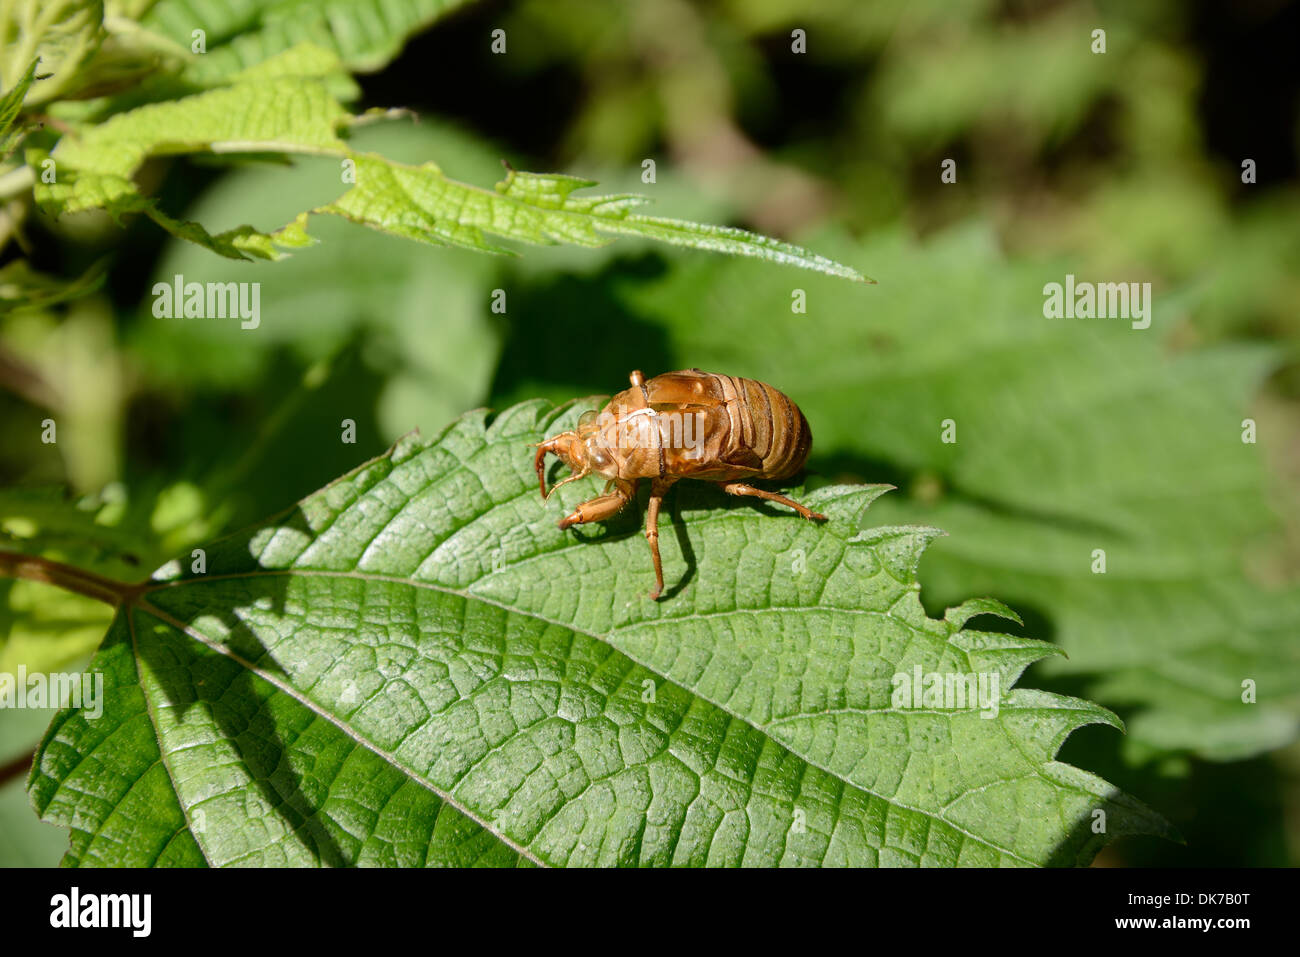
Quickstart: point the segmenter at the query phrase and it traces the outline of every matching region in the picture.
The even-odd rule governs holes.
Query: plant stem
[[[31,751],[11,761],[0,766],[0,785],[7,783],[11,779],[26,775],[30,770],[35,756],[35,751]]]
[[[139,593],[144,584],[131,584],[118,581],[62,563],[40,557],[5,551],[0,551],[0,578],[18,578],[46,583],[117,607],[130,601]]]

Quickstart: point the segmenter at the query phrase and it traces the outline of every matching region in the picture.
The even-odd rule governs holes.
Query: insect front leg
[[[656,581],[655,587],[649,597],[653,600],[658,600],[663,590],[664,584],[661,559],[658,543],[658,518],[663,496],[676,480],[664,478],[655,478],[652,483],[652,489],[647,512],[645,535],[651,551]]]
[[[534,464],[542,497],[545,501],[559,486],[585,476],[589,470],[581,457],[575,455],[575,449],[581,449],[575,432],[570,430],[558,434],[540,443],[533,444],[536,449]],[[574,471],[570,477],[558,483],[548,492],[545,480],[545,459],[548,454],[555,454]]]
[[[557,524],[560,529],[566,529],[574,525],[595,521],[601,521],[612,517],[624,508],[635,496],[636,482],[623,480],[613,480],[614,491],[598,496],[580,504]]]
[[[812,511],[799,503],[787,497],[774,492],[764,490],[740,481],[726,481],[717,483],[728,493],[736,496],[755,497],[776,502],[792,508],[805,519],[825,521],[827,516]]]

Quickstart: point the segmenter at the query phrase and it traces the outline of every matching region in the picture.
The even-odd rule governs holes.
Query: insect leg
[[[545,458],[547,454],[555,452],[555,439],[549,439],[541,443],[536,444],[535,468],[543,501],[548,497],[545,480]]]
[[[635,482],[615,479],[615,491],[598,496],[580,504],[568,515],[557,524],[560,529],[566,529],[574,525],[595,521],[601,521],[612,517],[624,508],[632,499],[635,493]]]
[[[577,435],[573,432],[568,430],[534,445],[536,449],[534,464],[543,500],[549,497],[545,481],[545,456],[553,453],[573,466],[573,462],[565,457],[566,450],[571,450]],[[576,473],[574,477],[582,477]],[[575,473],[581,470],[575,469]]]
[[[658,518],[663,496],[676,480],[672,479],[659,478],[653,480],[646,521],[645,535],[651,551],[656,581],[656,587],[650,595],[652,600],[657,600],[662,592],[664,584],[661,559],[658,543]]]
[[[790,507],[803,517],[810,520],[826,520],[826,516],[812,511],[799,503],[787,497],[774,492],[761,489],[740,481],[726,481],[718,483],[726,492],[733,495],[754,497],[779,503]]]

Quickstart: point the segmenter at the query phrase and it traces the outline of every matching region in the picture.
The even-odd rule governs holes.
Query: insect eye
[[[595,427],[599,414],[596,410],[586,410],[580,417],[578,421],[578,431],[581,433],[589,431]]]

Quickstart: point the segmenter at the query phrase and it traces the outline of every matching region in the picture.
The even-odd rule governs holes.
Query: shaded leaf
[[[103,283],[105,276],[103,263],[98,263],[86,270],[81,276],[68,280],[36,272],[32,269],[26,260],[15,260],[0,268],[0,314],[20,308],[43,308],[85,296],[97,290]]]

